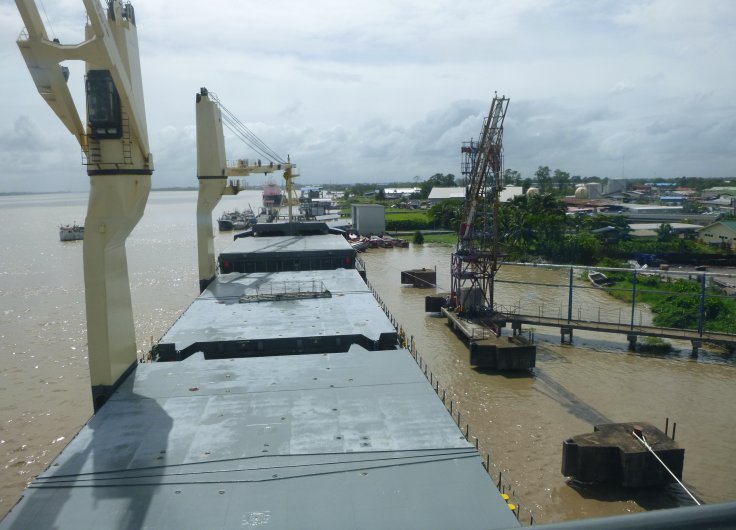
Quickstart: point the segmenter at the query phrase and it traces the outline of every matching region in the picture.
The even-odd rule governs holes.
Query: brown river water
[[[686,450],[684,481],[697,497],[708,504],[736,499],[736,360],[718,352],[704,351],[696,360],[689,358],[689,342],[674,342],[677,352],[658,356],[628,353],[624,336],[576,332],[574,345],[560,345],[558,329],[534,328],[534,338],[538,348],[537,367],[529,374],[507,375],[477,371],[468,365],[468,351],[440,317],[424,314],[424,297],[434,291],[400,286],[400,271],[420,267],[437,267],[439,291],[449,290],[449,247],[413,246],[407,249],[372,249],[363,254],[369,279],[407,334],[413,336],[420,355],[454,404],[484,454],[491,451],[493,463],[511,483],[522,505],[522,521],[528,508],[539,523],[626,513],[687,504],[685,496],[674,487],[661,490],[630,491],[612,487],[584,487],[569,483],[560,472],[563,439],[591,431],[594,423],[644,421],[664,427],[665,417],[677,423],[677,440]],[[81,242],[58,242],[58,225],[85,220],[86,193],[0,197],[1,234],[0,247],[0,517],[8,511],[32,477],[44,469],[92,414],[87,363]],[[142,221],[130,237],[127,247],[139,352],[148,351],[151,340],[160,337],[197,294],[195,215],[196,192],[153,192]],[[567,289],[498,283],[497,299],[501,304],[543,308],[545,316],[563,314],[567,306]],[[578,289],[573,305],[575,315],[621,315],[630,319],[630,307],[595,289]],[[568,271],[504,266],[498,276],[502,280],[566,284]],[[261,203],[259,191],[248,191],[237,197],[224,199],[215,212]],[[637,308],[635,319],[646,325],[652,317],[644,306]],[[230,235],[217,235],[218,250],[229,244]]]

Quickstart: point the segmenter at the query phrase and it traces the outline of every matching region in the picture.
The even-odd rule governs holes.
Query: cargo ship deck
[[[206,360],[198,353],[181,362],[140,364],[48,469],[36,479],[0,526],[7,528],[141,528],[180,529],[264,527],[273,528],[512,528],[520,525],[485,472],[476,449],[466,441],[407,350],[367,351],[357,346],[344,353]]]

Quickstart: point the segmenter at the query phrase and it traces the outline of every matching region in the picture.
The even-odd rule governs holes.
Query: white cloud
[[[634,90],[634,88],[631,84],[622,81],[617,83],[609,90],[609,94],[616,95],[620,94]]]

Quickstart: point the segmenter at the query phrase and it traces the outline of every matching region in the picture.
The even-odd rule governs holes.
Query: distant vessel
[[[264,186],[263,191],[263,206],[267,208],[276,208],[280,207],[282,200],[282,192],[281,187],[271,181]]]
[[[72,225],[63,225],[59,227],[60,241],[68,241],[83,240],[84,236],[84,226],[78,226],[76,223]]]
[[[251,208],[242,211],[236,210],[229,212],[224,212],[218,219],[218,227],[219,231],[243,230],[253,225],[256,221],[256,217]]]
[[[330,212],[340,208],[333,199],[329,197],[325,197],[321,187],[313,186],[307,186],[300,189],[299,206],[299,210],[305,219],[324,219],[324,216],[330,215]]]

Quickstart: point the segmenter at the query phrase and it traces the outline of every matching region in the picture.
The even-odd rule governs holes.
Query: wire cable
[[[278,162],[285,163],[285,161],[248,128],[231,112],[220,103],[220,106],[223,112],[223,119],[228,127],[235,133],[240,135],[241,139],[253,148],[265,154],[267,158],[271,158]]]
[[[687,488],[675,475],[659,457],[656,453],[646,441],[643,432],[641,437],[637,435],[636,431],[632,431],[632,435],[643,444],[646,449],[650,452],[665,469],[675,480],[678,484],[689,496],[699,507],[701,504],[695,497]]]
[[[222,103],[214,93],[209,92],[210,98],[217,104],[221,111],[222,120],[226,127],[238,137],[243,142],[259,154],[270,161],[282,164],[288,163],[264,142],[229,110]]]
[[[43,0],[40,0],[40,4],[45,17],[52,35],[53,39],[56,40],[56,35],[54,31],[53,27],[46,11],[45,6],[43,2]]]

